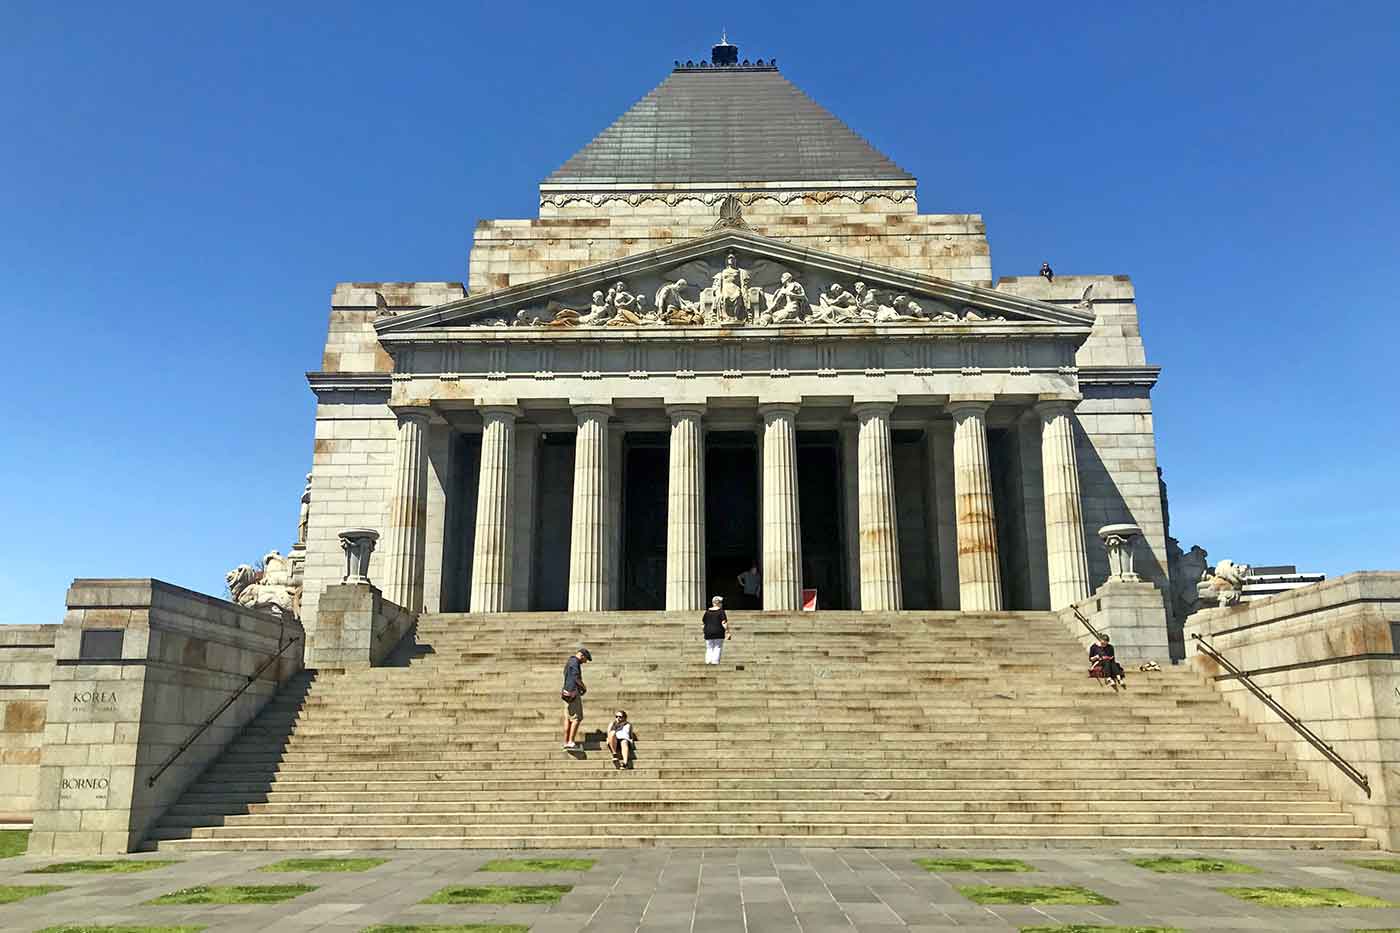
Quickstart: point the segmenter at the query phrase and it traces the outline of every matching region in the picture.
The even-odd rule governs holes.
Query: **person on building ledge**
[[[1100,678],[1103,683],[1116,689],[1126,689],[1123,667],[1116,661],[1114,648],[1110,642],[1109,636],[1107,632],[1099,634],[1096,643],[1089,648],[1090,667],[1089,672],[1091,677]]]
[[[625,710],[617,710],[613,721],[609,727],[606,738],[607,744],[612,754],[614,767],[620,769],[631,769],[634,756],[634,746],[636,735]]]

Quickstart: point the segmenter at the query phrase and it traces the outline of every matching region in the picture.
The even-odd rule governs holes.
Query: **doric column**
[[[405,408],[397,411],[398,436],[388,524],[385,536],[383,594],[389,601],[415,613],[422,610],[425,557],[427,470],[428,466],[427,437],[430,412],[427,408]]]
[[[851,609],[861,609],[859,511],[859,424],[842,423],[840,430],[842,465],[842,483],[844,546],[846,569],[847,606]]]
[[[956,496],[953,463],[953,444],[954,425],[946,420],[930,423],[926,434],[927,456],[932,474],[931,485],[935,516],[931,524],[936,529],[938,560],[939,594],[939,609],[954,610],[960,608],[956,520]]]
[[[702,416],[704,407],[696,405],[673,405],[666,408],[671,420],[667,515],[666,610],[701,610],[706,606],[705,511],[703,459],[704,451]]]
[[[483,424],[471,585],[469,607],[471,612],[505,612],[511,609],[513,555],[515,426],[518,410],[510,406],[486,406],[480,409]]]
[[[608,421],[611,411],[610,406],[582,405],[574,408],[578,423],[575,452],[568,605],[569,611],[604,611],[610,607],[609,550],[607,508],[609,432]]]
[[[796,415],[799,407],[794,404],[771,404],[759,406],[764,422],[762,452],[763,465],[762,542],[763,555],[762,576],[763,609],[795,612],[801,605],[802,574],[799,497],[796,463]]]
[[[893,464],[889,420],[893,407],[892,401],[856,404],[854,411],[859,421],[858,458],[858,511],[861,605],[863,611],[894,611],[902,608],[902,598],[897,523],[894,500]]]
[[[955,396],[948,409],[954,420],[954,476],[960,607],[961,611],[996,611],[1002,608],[1001,588],[991,470],[989,461],[985,414],[990,405],[990,398],[959,398]]]
[[[1051,610],[1061,609],[1090,596],[1089,579],[1074,435],[1074,400],[1047,399],[1035,406],[1041,420],[1041,455],[1044,492],[1045,533]]]

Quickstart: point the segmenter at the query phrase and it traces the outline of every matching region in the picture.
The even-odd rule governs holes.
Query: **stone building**
[[[307,377],[318,399],[303,608],[314,667],[319,595],[345,571],[337,532],[361,525],[382,533],[371,573],[388,600],[412,611],[695,610],[717,593],[742,606],[736,575],[759,564],[763,609],[794,609],[811,589],[821,609],[1060,609],[1085,598],[1110,575],[1095,529],[1124,521],[1141,527],[1136,570],[1165,591],[1167,570],[1150,397],[1159,369],[1146,361],[1131,281],[1120,275],[993,278],[986,228],[980,215],[919,213],[916,179],[785,79],[774,62],[739,62],[736,48],[721,43],[709,62],[686,62],[540,184],[538,218],[480,222],[471,251],[468,282],[344,283],[335,287],[322,366]]]

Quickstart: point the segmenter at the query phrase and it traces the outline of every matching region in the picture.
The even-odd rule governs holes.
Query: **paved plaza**
[[[428,925],[486,923],[527,925],[533,933],[637,931],[778,931],[1015,930],[1063,925],[1168,927],[1191,931],[1345,930],[1400,928],[1400,908],[1273,908],[1246,903],[1217,890],[1231,885],[1343,888],[1358,894],[1400,901],[1400,875],[1353,866],[1343,859],[1384,857],[1376,853],[1261,851],[1207,853],[1258,868],[1258,874],[1167,875],[1137,867],[1127,860],[1151,854],[1192,855],[1183,851],[1023,849],[986,852],[836,849],[646,849],[580,852],[396,851],[377,853],[388,861],[365,872],[270,874],[257,869],[288,856],[332,856],[346,853],[189,853],[177,864],[131,875],[25,874],[62,860],[24,855],[0,861],[0,884],[63,884],[65,890],[0,907],[0,930],[33,931],[60,924],[201,926],[213,931],[358,931],[377,924]],[[958,891],[958,885],[1079,885],[1118,903],[1114,906],[978,906]],[[316,885],[316,889],[279,905],[155,906],[144,902],[195,885],[298,884]],[[449,885],[568,884],[573,888],[554,905],[427,905],[420,902]],[[916,857],[979,856],[1023,859],[1037,871],[1018,873],[928,872],[915,864]],[[527,873],[480,872],[480,865],[499,857],[559,857],[596,859],[588,871]],[[169,858],[164,852],[135,858]]]

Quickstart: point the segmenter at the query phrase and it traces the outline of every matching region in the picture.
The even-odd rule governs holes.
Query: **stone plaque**
[[[59,779],[60,785],[59,804],[62,809],[106,809],[110,786],[110,771],[106,769],[76,768],[64,768]]]
[[[114,686],[96,685],[92,687],[75,687],[67,691],[71,694],[70,705],[70,710],[75,713],[94,712],[113,712],[117,709],[118,693]]]

